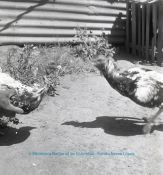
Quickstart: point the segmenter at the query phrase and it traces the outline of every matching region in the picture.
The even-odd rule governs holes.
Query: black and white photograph
[[[0,163],[0,175],[163,175],[163,0],[0,0],[0,152],[1,156]]]

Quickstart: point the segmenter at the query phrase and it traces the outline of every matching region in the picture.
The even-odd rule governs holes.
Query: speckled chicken
[[[17,81],[8,75],[8,74],[0,72],[0,108],[6,110],[11,111],[17,113],[23,114],[27,114],[32,111],[38,107],[45,93],[46,89],[47,88],[30,87],[22,84],[21,82]]]
[[[95,60],[95,66],[99,69],[101,73],[106,79],[110,85],[110,86],[116,90],[122,95],[127,97],[134,101],[136,103],[142,106],[151,108],[158,107],[159,109],[157,113],[153,116],[147,118],[147,122],[145,126],[143,127],[143,131],[145,134],[150,133],[155,120],[160,114],[163,110],[163,75],[152,70],[144,68],[137,67],[135,68],[131,68],[125,71],[121,72],[118,68],[113,58],[105,58],[105,57],[101,55],[96,59]]]

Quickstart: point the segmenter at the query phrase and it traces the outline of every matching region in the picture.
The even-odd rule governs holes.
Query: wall
[[[120,1],[104,0],[0,0],[0,45],[5,44],[38,43],[45,43],[68,41],[72,40],[75,33],[74,28],[79,27],[86,27],[91,30],[92,30],[94,34],[99,35],[104,30],[108,34],[108,38],[111,43],[125,43],[125,25],[126,9],[126,5],[125,1],[119,0]]]

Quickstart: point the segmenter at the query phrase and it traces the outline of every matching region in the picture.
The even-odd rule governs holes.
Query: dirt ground
[[[7,175],[92,175],[163,175],[163,125],[160,118],[156,127],[155,125],[152,135],[142,135],[142,128],[144,124],[142,117],[146,117],[152,115],[157,110],[140,107],[128,99],[119,95],[116,91],[111,88],[104,78],[97,74],[91,74],[79,75],[67,75],[61,79],[61,83],[57,91],[59,95],[53,98],[49,97],[44,98],[39,108],[33,112],[27,115],[17,115],[21,122],[19,125],[4,129],[5,135],[0,137],[0,152],[1,156],[0,163],[0,174]],[[122,59],[118,63],[123,69],[134,65],[131,63]],[[162,68],[155,67],[158,71],[163,72]]]

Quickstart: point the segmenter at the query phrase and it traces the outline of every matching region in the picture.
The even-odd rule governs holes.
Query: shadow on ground
[[[4,135],[2,136],[0,136],[0,146],[9,146],[11,145],[20,143],[25,141],[30,135],[30,130],[35,129],[35,127],[31,127],[27,126],[26,127],[22,127],[18,129],[10,127],[8,127],[4,129],[0,129],[0,131],[4,133]]]
[[[143,134],[142,130],[145,123],[144,120],[136,118],[124,117],[106,116],[99,116],[101,117],[97,117],[96,120],[88,122],[81,122],[81,123],[77,121],[71,121],[63,123],[62,125],[71,125],[75,127],[86,128],[101,128],[103,129],[105,133],[117,136],[128,136],[141,135]],[[155,130],[163,131],[163,124],[161,124],[157,126],[154,126],[152,132]]]

